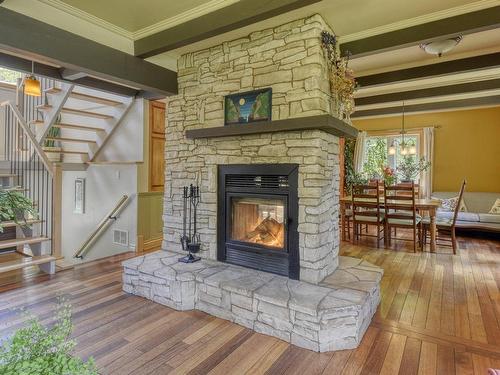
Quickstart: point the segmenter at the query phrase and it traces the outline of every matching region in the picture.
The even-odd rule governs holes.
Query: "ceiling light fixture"
[[[398,142],[400,149],[400,155],[406,156],[407,155],[416,155],[416,145],[405,142],[405,133],[406,135],[405,126],[405,105],[403,101],[402,114],[402,128],[400,132],[401,136],[401,141]],[[388,149],[388,155],[396,155],[396,145],[394,139]]]
[[[27,95],[31,96],[40,97],[41,95],[41,85],[39,80],[37,80],[34,74],[34,63],[32,60],[32,70],[31,75],[30,75],[24,79],[24,93]]]
[[[462,36],[455,36],[457,37],[448,38],[429,42],[420,44],[420,48],[426,52],[426,53],[440,57],[445,53],[448,52],[457,46],[463,38]]]

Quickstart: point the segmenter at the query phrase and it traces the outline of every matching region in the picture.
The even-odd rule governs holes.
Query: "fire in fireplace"
[[[295,279],[299,278],[298,236],[297,227],[297,214],[298,210],[297,187],[298,166],[293,164],[282,164],[278,165],[241,165],[219,166],[219,183],[218,208],[219,212],[218,237],[218,260],[287,276]]]
[[[258,244],[278,250],[284,250],[284,235],[285,231],[284,224],[284,212],[285,204],[283,199],[245,198],[233,198],[232,203],[231,229],[230,233],[233,240]]]

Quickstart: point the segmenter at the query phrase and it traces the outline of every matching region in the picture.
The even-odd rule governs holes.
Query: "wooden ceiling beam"
[[[405,105],[405,113],[424,112],[446,110],[458,110],[468,108],[490,106],[496,106],[500,105],[500,95],[492,96],[455,100],[420,104]],[[354,120],[358,118],[371,117],[380,117],[401,114],[402,112],[402,106],[397,106],[395,107],[390,107],[356,111],[350,118]]]
[[[321,0],[243,0],[217,10],[197,18],[146,37],[139,39],[134,42],[134,54],[139,57],[146,58],[181,47],[218,35],[261,21],[320,1]]]
[[[65,80],[61,75],[61,69],[56,67],[36,62],[34,64],[34,71],[35,75],[75,84],[94,89],[128,97],[142,96],[141,92],[133,88],[119,85],[109,82],[100,80],[89,76],[70,81],[71,80]],[[31,73],[32,67],[32,61],[20,57],[7,54],[0,52],[0,66],[25,73]]]
[[[500,52],[483,55],[426,65],[410,68],[369,75],[355,78],[360,87],[368,87],[385,85],[399,82],[453,74],[489,69],[500,67]]]
[[[436,87],[392,93],[356,98],[355,101],[356,106],[373,105],[398,101],[418,99],[450,95],[475,92],[489,90],[500,89],[500,79],[492,79],[494,80],[489,80],[466,83]]]
[[[159,97],[177,94],[177,73],[126,53],[93,41],[8,9],[0,7],[0,49],[15,54],[83,73],[96,78],[122,85],[156,93]]]
[[[459,35],[465,35],[477,32],[494,29],[500,27],[500,6],[495,6],[490,8],[446,18],[397,30],[360,39],[344,43],[341,42],[340,49],[343,55],[349,55],[353,58],[361,57],[371,55],[378,53],[417,45],[426,42]]]

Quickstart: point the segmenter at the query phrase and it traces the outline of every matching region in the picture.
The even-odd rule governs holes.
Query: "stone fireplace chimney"
[[[218,260],[218,221],[225,219],[218,214],[218,167],[226,165],[293,164],[298,165],[298,253],[300,260],[300,280],[318,283],[337,268],[339,245],[339,137],[322,129],[277,131],[229,136],[222,136],[186,137],[187,133],[196,129],[216,129],[224,127],[224,95],[264,88],[272,87],[272,121],[298,118],[309,119],[314,116],[335,114],[335,104],[331,99],[326,59],[321,43],[321,32],[330,29],[320,15],[297,20],[281,26],[252,33],[248,36],[199,51],[183,55],[178,62],[179,95],[169,98],[166,133],[166,169],[163,249],[182,252],[179,241],[182,221],[182,186],[195,182],[201,186],[201,199],[199,220],[202,248],[198,255],[206,259]],[[246,124],[241,126],[247,128],[255,125]]]
[[[123,290],[178,310],[197,309],[302,347],[319,352],[354,348],[359,345],[380,300],[381,269],[361,259],[339,256],[339,136],[355,136],[358,131],[335,116],[336,104],[331,101],[327,65],[321,42],[321,32],[330,30],[321,17],[316,15],[277,27],[255,32],[246,37],[182,56],[178,62],[179,96],[169,98],[166,128],[166,173],[164,205],[164,240],[160,251],[124,261]],[[255,123],[224,125],[224,95],[272,88],[272,120]],[[183,222],[183,185],[198,184],[202,193],[198,208],[198,232],[201,238],[200,262],[179,263]]]

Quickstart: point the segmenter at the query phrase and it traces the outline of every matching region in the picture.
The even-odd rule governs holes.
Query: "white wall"
[[[137,99],[128,113],[106,144],[98,157],[98,162],[110,162],[114,164],[91,164],[86,171],[63,171],[62,236],[62,252],[66,261],[74,263],[85,262],[129,251],[134,251],[137,234],[137,212],[138,172],[139,164],[129,162],[141,162],[143,158],[144,128],[144,106],[148,103],[141,99]],[[111,223],[101,236],[90,248],[83,260],[73,260],[73,254],[95,229],[104,216],[109,213],[123,195],[130,196],[128,205],[121,213],[117,221]],[[73,213],[74,205],[74,184],[76,178],[86,178],[86,205],[84,214],[77,214]],[[129,247],[113,244],[113,232],[114,228],[129,231]],[[92,108],[87,105],[85,109],[96,109],[95,104]],[[85,91],[78,88],[79,93]],[[118,162],[128,162],[122,164]]]
[[[112,222],[99,238],[94,243],[83,260],[84,262],[134,250],[137,233],[137,174],[135,165],[92,165],[85,171],[63,171],[62,226],[62,252],[67,262],[83,262],[73,259],[73,254],[95,229],[100,221],[111,211],[122,196],[127,194],[130,198],[128,204],[119,214],[117,220]],[[74,184],[76,178],[85,178],[86,183],[85,204],[85,214],[74,214]],[[129,247],[113,244],[113,229],[125,230],[129,232]]]
[[[145,106],[148,103],[143,99],[136,99],[128,113],[100,153],[97,158],[98,161],[143,161],[143,147]]]

